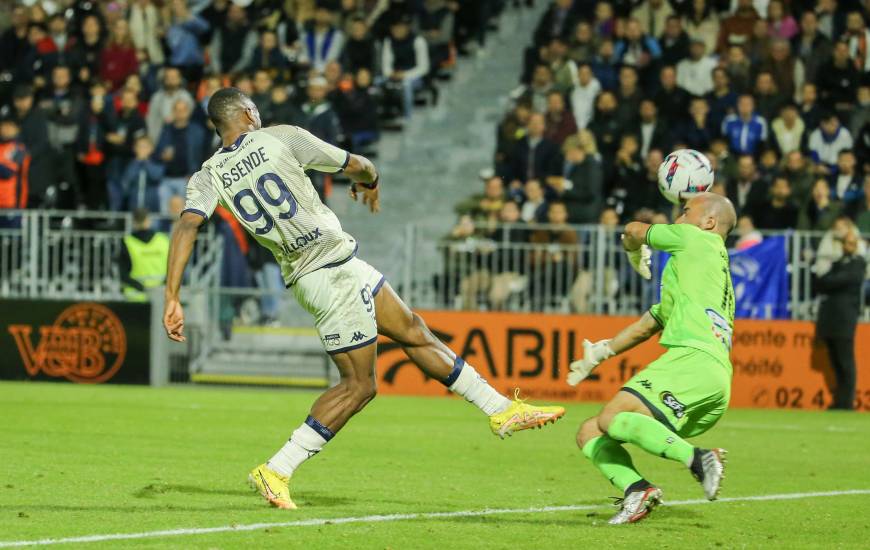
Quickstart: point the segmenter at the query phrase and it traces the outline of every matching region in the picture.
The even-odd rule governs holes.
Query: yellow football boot
[[[533,428],[539,428],[548,423],[553,423],[565,414],[565,408],[558,406],[537,406],[528,404],[523,400],[519,398],[519,388],[517,388],[514,395],[514,399],[510,406],[504,411],[490,416],[490,425],[492,432],[502,438],[509,436],[518,431]]]
[[[251,486],[257,490],[271,505],[281,509],[296,509],[297,507],[290,497],[289,488],[289,477],[283,476],[272,470],[264,463],[251,471],[248,478]]]

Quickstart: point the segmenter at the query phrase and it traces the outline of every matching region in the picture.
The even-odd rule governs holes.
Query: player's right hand
[[[363,187],[358,188],[356,184],[352,183],[349,190],[349,195],[354,201],[358,200],[360,193],[362,194],[362,202],[369,207],[371,213],[376,213],[380,211],[379,198],[379,186],[372,189],[367,189]]]
[[[575,386],[587,377],[596,366],[606,359],[615,355],[611,347],[609,339],[603,340],[592,343],[584,338],[583,345],[584,353],[583,358],[570,363],[567,381],[569,385]]]
[[[174,341],[181,342],[185,342],[187,338],[183,335],[184,317],[183,309],[178,299],[174,300],[167,300],[165,303],[163,321],[165,329],[169,338]]]
[[[643,278],[649,281],[652,277],[651,270],[651,250],[648,245],[642,244],[638,250],[625,250],[633,269]]]

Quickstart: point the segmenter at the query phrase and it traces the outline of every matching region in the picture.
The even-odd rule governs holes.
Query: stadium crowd
[[[805,229],[829,232],[819,245],[815,271],[820,275],[839,254],[839,241],[847,231],[870,232],[870,2],[855,0],[645,0],[641,2],[602,0],[552,0],[538,23],[524,55],[520,86],[511,93],[510,107],[498,125],[493,168],[481,172],[484,190],[456,205],[460,220],[449,236],[451,242],[482,238],[501,242],[567,245],[578,242],[577,234],[567,224],[617,224],[631,221],[662,222],[673,218],[673,208],[657,190],[657,170],[665,155],[675,149],[690,148],[705,152],[714,167],[717,182],[712,191],[731,198],[740,218],[733,244],[740,249],[758,242],[761,230]],[[567,256],[560,252],[513,258],[511,266],[479,250],[466,262],[472,274],[456,284],[465,307],[476,308],[478,297],[488,293],[490,306],[500,308],[508,288],[520,274],[531,281],[531,292],[554,284],[544,271],[582,270],[582,255]],[[576,297],[585,277],[580,273],[569,294]],[[515,224],[509,233],[493,229],[500,221]],[[586,300],[573,297],[572,308],[583,312]]]

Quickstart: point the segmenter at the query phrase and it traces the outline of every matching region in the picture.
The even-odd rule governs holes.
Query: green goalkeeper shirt
[[[650,226],[646,236],[647,242],[651,247],[671,254],[662,274],[661,301],[650,309],[651,314],[663,328],[660,343],[666,347],[689,347],[709,353],[731,371],[730,355],[735,309],[734,294],[729,267],[729,257],[722,238],[718,235],[688,224],[657,224]]]

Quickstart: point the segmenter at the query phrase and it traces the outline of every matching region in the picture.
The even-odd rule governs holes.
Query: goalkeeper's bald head
[[[703,217],[708,219],[708,223],[712,220],[712,224],[704,229],[717,233],[725,240],[737,225],[737,218],[735,209],[731,201],[727,198],[718,194],[706,192],[697,195],[690,200],[695,208],[699,207],[703,213]]]

